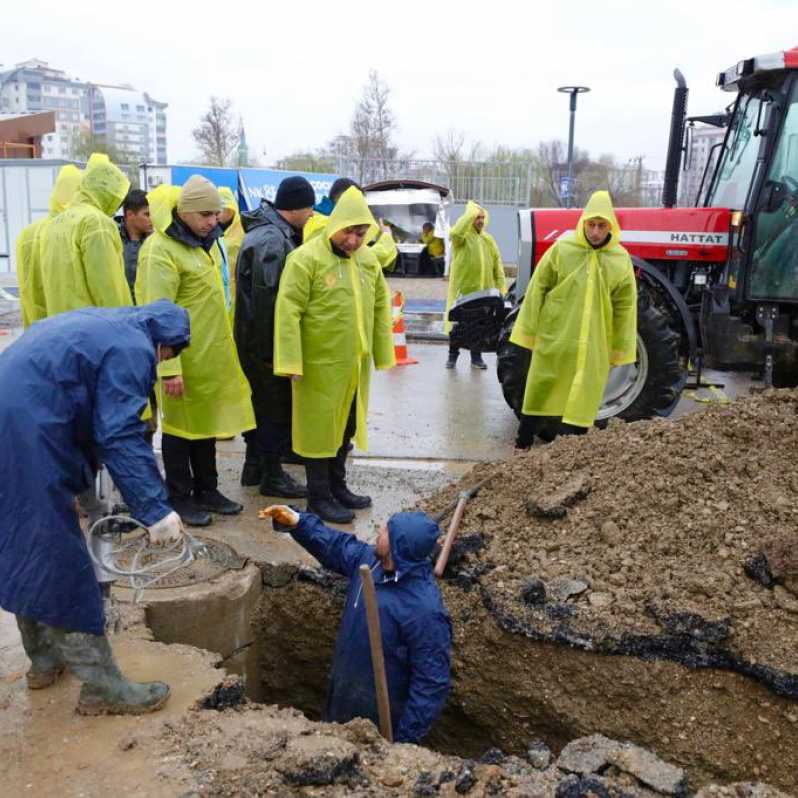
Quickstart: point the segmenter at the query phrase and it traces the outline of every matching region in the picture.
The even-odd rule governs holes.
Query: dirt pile
[[[480,589],[485,606],[511,630],[592,650],[673,659],[686,665],[730,668],[758,679],[781,695],[798,698],[798,409],[798,392],[774,390],[671,422],[616,423],[581,437],[566,437],[503,462],[479,466],[461,481],[467,487],[496,472],[466,511],[460,534],[482,536],[483,547],[464,556],[450,574],[457,586]],[[452,485],[423,503],[424,509],[435,513],[450,504],[460,488]],[[447,591],[447,601],[457,604],[464,591]]]

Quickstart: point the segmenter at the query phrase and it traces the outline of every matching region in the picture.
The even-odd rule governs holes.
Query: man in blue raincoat
[[[77,710],[83,714],[138,714],[160,708],[167,700],[170,688],[161,682],[136,684],[125,679],[117,667],[105,634],[102,597],[75,508],[75,497],[91,487],[98,462],[104,463],[135,519],[147,526],[152,543],[178,541],[183,533],[179,517],[172,509],[140,417],[155,380],[156,361],[174,356],[189,343],[189,319],[186,311],[165,300],[135,308],[106,309],[88,308],[64,313],[38,322],[0,355],[0,474],[0,518],[0,607],[16,615],[25,650],[32,663],[27,678],[30,689],[48,687],[67,667],[83,682]]]
[[[380,530],[375,546],[361,542],[353,535],[328,528],[313,514],[295,512],[290,508],[280,505],[266,509],[266,513],[288,528],[293,538],[326,568],[351,578],[338,634],[324,717],[327,721],[344,723],[356,717],[370,718],[377,725],[378,713],[362,584],[358,571],[360,565],[367,564],[372,569],[377,595],[394,738],[395,742],[420,743],[444,706],[450,683],[451,623],[432,571],[430,556],[439,534],[438,525],[422,512],[395,513]]]

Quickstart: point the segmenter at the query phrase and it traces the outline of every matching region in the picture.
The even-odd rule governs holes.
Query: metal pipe
[[[564,86],[558,88],[558,92],[569,94],[569,114],[570,112],[569,124],[568,157],[567,164],[567,181],[566,208],[570,208],[572,204],[573,192],[573,156],[574,142],[575,116],[577,105],[577,94],[590,92],[590,88],[585,86]]]
[[[677,87],[674,92],[670,130],[662,199],[663,206],[667,208],[674,207],[677,203],[679,170],[683,149],[684,130],[687,108],[688,90],[684,76],[679,69],[675,69],[673,74]]]

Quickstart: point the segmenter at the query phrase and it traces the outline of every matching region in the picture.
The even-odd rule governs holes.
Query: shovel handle
[[[455,508],[442,548],[434,568],[434,573],[436,577],[441,578],[445,570],[454,542],[456,538],[466,505],[470,497],[467,493],[462,493]]]
[[[383,737],[389,742],[393,742],[391,715],[380,624],[376,593],[371,571],[368,565],[362,564],[359,569],[363,587],[372,664],[375,682],[378,710],[380,731]]]

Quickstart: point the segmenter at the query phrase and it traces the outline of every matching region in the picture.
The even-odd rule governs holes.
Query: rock
[[[553,580],[548,587],[549,593],[559,602],[565,601],[569,598],[579,595],[588,589],[589,585],[584,580],[564,577]]]
[[[455,781],[455,792],[460,795],[468,794],[478,781],[473,771],[473,762],[466,760],[461,767],[456,776]]]
[[[685,771],[662,760],[653,753],[633,744],[619,744],[608,754],[608,761],[620,769],[634,776],[640,781],[656,791],[666,795],[683,796],[687,794],[687,787]]]
[[[792,614],[798,614],[798,601],[793,594],[781,586],[777,585],[773,591],[774,599],[778,607],[783,610]]]
[[[600,526],[599,537],[606,544],[612,546],[620,544],[622,541],[622,534],[620,529],[616,523],[611,520],[607,520]]]
[[[207,695],[198,700],[196,705],[199,709],[220,711],[229,708],[243,705],[247,703],[243,681],[236,675],[231,675],[226,677]]]
[[[421,771],[418,776],[413,788],[412,794],[413,798],[429,798],[436,795],[438,791],[438,786],[434,783],[432,773],[428,771]]]
[[[744,564],[744,571],[748,577],[768,588],[772,587],[775,581],[765,554],[761,553],[748,559]]]
[[[138,739],[133,735],[128,735],[119,740],[119,749],[123,751],[128,751],[134,749],[138,744]]]
[[[765,783],[739,782],[722,786],[718,785],[708,785],[697,792],[693,798],[790,798],[787,794]]]
[[[325,786],[348,781],[361,777],[359,752],[354,745],[337,737],[326,734],[316,734],[293,738],[289,740],[282,755],[275,763],[275,768],[288,783],[298,786]]]
[[[262,583],[265,587],[276,588],[286,587],[296,576],[298,572],[297,566],[290,563],[280,563],[264,562],[259,565],[261,571]]]
[[[544,581],[533,577],[526,580],[523,585],[521,591],[521,599],[523,603],[532,606],[542,606],[546,600],[546,587]]]
[[[562,770],[582,775],[596,773],[609,763],[609,754],[621,744],[600,734],[595,734],[572,741],[563,748],[557,760],[557,767]]]
[[[527,513],[535,517],[549,519],[555,519],[565,517],[568,508],[588,496],[592,487],[590,480],[586,474],[578,474],[565,482],[562,486],[544,497],[531,498],[527,503]]]
[[[588,596],[588,602],[592,608],[604,608],[610,606],[614,600],[613,594],[602,592],[591,592]]]
[[[543,770],[547,768],[551,762],[552,754],[548,746],[541,740],[533,740],[528,745],[526,754],[526,758],[532,766],[539,770]]]
[[[404,782],[404,778],[397,770],[389,770],[382,774],[379,778],[380,783],[389,788],[395,788],[401,786]]]
[[[492,764],[499,765],[506,759],[504,752],[497,748],[490,748],[480,757],[479,761],[481,764],[494,765]]]
[[[603,781],[595,776],[580,777],[576,775],[570,775],[558,783],[555,793],[555,798],[611,798],[611,795]]]

